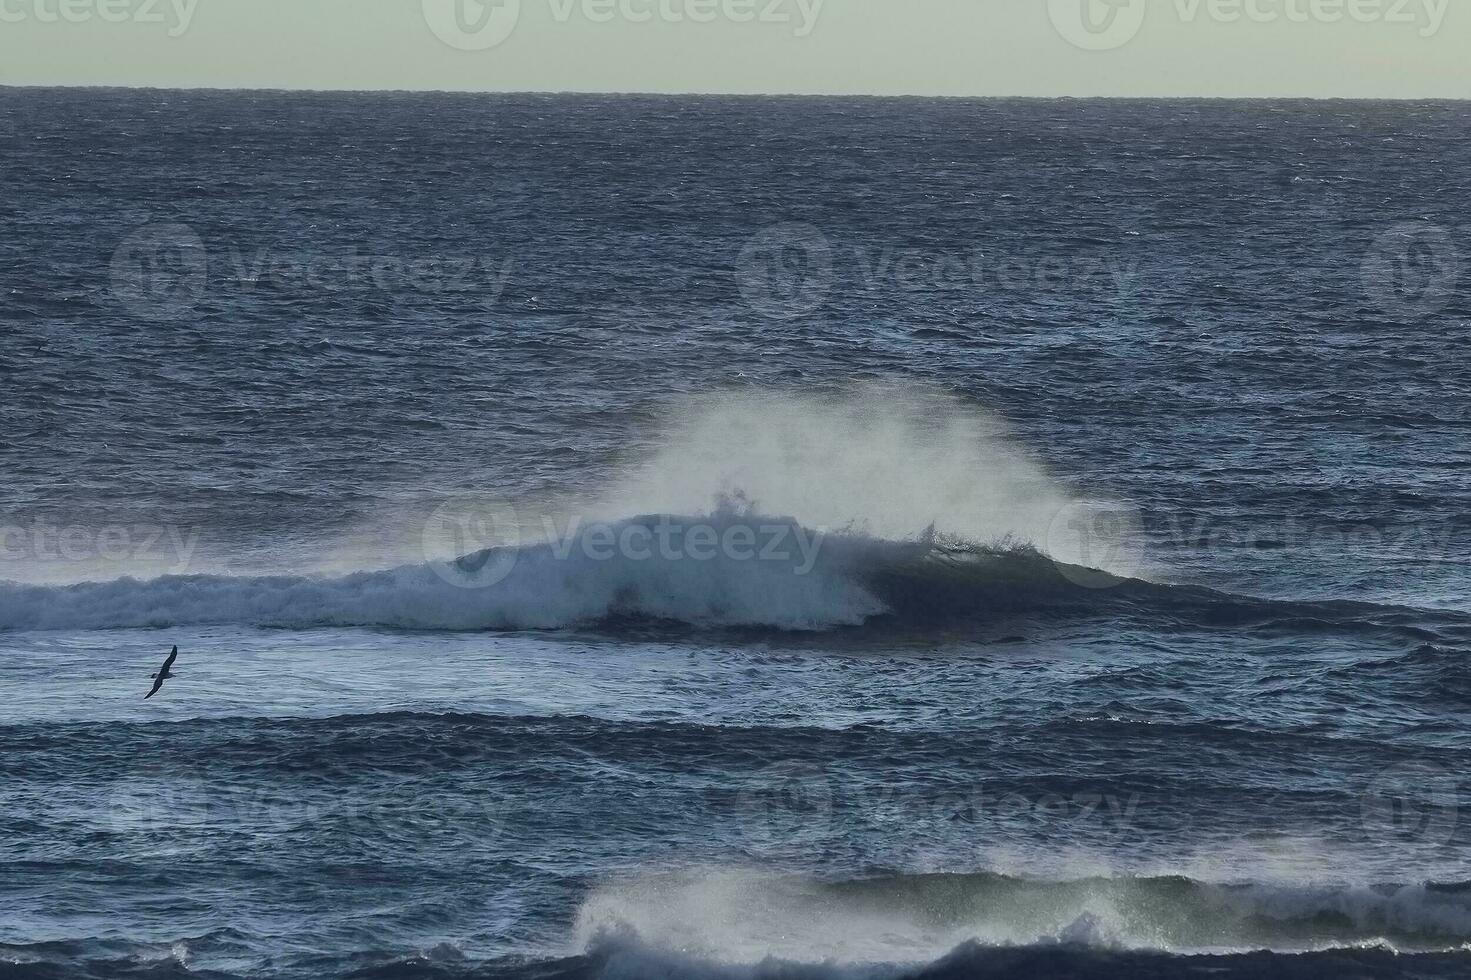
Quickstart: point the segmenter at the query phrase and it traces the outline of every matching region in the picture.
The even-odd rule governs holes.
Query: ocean
[[[1442,978],[1471,976],[1471,355],[1471,107],[1458,103],[713,98],[0,89],[0,978],[504,978],[508,980],[935,980],[955,978]],[[172,646],[175,675],[144,700]]]

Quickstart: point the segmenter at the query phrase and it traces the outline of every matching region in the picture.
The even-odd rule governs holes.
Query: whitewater
[[[422,551],[437,560],[344,575],[180,576],[57,585],[0,584],[0,629],[127,628],[231,623],[274,627],[374,626],[410,629],[554,629],[636,617],[700,625],[815,630],[857,625],[891,611],[866,583],[945,554],[1063,552],[1054,559],[1086,560],[1088,546],[1123,550],[1130,527],[1108,528],[1108,540],[1087,541],[1102,504],[1069,499],[1025,452],[1005,439],[1001,421],[938,390],[876,382],[822,397],[783,392],[716,394],[670,408],[655,449],[614,469],[602,494],[587,499],[507,501],[470,497],[443,502],[419,520]],[[705,511],[642,513],[639,506],[703,505]],[[1079,577],[1101,570],[1074,564]],[[366,533],[380,539],[398,524]],[[466,553],[467,542],[494,545]]]

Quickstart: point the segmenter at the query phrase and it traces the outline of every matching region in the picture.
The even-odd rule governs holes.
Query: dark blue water
[[[9,90],[0,97],[0,977],[568,978],[1459,977],[1471,972],[1471,559],[1471,264],[1471,111],[1463,104],[694,99]],[[145,703],[150,674],[177,643],[177,676]]]

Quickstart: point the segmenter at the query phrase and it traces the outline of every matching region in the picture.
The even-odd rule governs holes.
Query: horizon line
[[[747,99],[822,99],[990,101],[1145,101],[1168,102],[1203,101],[1236,102],[1471,103],[1471,97],[1434,96],[1332,96],[1295,94],[1242,96],[1197,94],[1141,95],[933,94],[910,93],[732,92],[701,92],[614,90],[468,89],[438,88],[325,88],[211,85],[131,85],[26,83],[0,82],[0,89],[101,91],[216,92],[343,95],[431,94],[477,96],[581,96],[706,99],[738,98]]]

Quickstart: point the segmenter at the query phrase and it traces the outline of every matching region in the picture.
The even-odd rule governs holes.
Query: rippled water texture
[[[1471,400],[1468,109],[1462,104],[689,99],[72,91],[0,90],[0,920],[0,977],[661,979],[1462,977],[1471,972],[1470,690]],[[177,643],[176,676],[145,703],[150,675]]]

